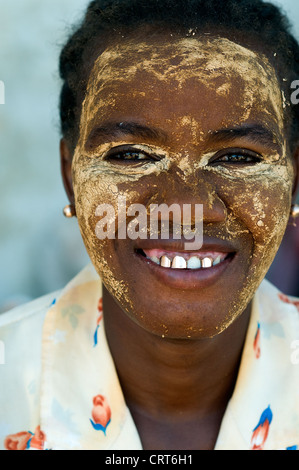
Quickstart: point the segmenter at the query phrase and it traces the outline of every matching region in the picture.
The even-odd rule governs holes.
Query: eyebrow
[[[94,128],[89,135],[86,142],[85,147],[88,152],[92,150],[102,143],[106,141],[106,139],[119,138],[123,136],[127,136],[138,137],[144,139],[154,140],[163,143],[165,143],[167,139],[167,133],[162,130],[158,128],[145,126],[135,122],[130,122],[110,123],[108,122],[99,127]]]
[[[168,140],[166,132],[159,128],[146,126],[138,123],[129,121],[131,122],[107,122],[102,125],[95,128],[90,132],[85,145],[86,151],[91,151],[101,144],[107,141],[107,139],[120,138],[123,136],[152,140],[165,144]],[[225,128],[213,131],[208,131],[207,145],[220,143],[224,144],[243,137],[255,144],[263,145],[271,149],[280,150],[280,146],[278,142],[280,135],[259,124],[247,125],[248,124],[229,128]]]
[[[251,142],[256,144],[260,144],[270,148],[279,150],[280,148],[278,141],[280,134],[278,135],[262,125],[257,124],[255,125],[244,125],[231,128],[226,128],[214,131],[210,131],[208,141],[210,143],[217,143],[219,142],[224,143],[240,138],[245,137]]]

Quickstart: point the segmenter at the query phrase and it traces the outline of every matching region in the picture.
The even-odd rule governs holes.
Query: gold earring
[[[66,218],[71,218],[75,216],[76,214],[75,208],[71,203],[70,205],[66,205],[63,210],[63,213]]]
[[[299,217],[299,205],[297,204],[293,204],[291,207],[291,217],[295,218]]]

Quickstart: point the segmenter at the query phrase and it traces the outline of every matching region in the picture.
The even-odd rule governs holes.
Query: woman
[[[257,0],[219,2],[210,0],[132,1],[92,1],[81,26],[68,41],[61,54],[60,69],[63,85],[61,97],[62,140],[60,145],[63,181],[71,204],[64,209],[67,216],[76,216],[93,267],[89,266],[61,291],[1,317],[1,335],[6,351],[6,365],[1,371],[6,390],[2,395],[3,446],[8,449],[279,449],[296,448],[299,444],[299,370],[296,366],[299,334],[298,302],[285,296],[263,279],[279,247],[289,219],[299,215],[295,200],[298,178],[298,109],[290,104],[291,83],[297,78],[299,50],[286,25],[286,21],[276,7]],[[185,227],[187,219],[175,216],[174,212],[158,212],[154,232],[148,222],[155,204],[180,209],[180,216],[189,207],[189,225],[203,230],[203,240],[191,246]],[[166,238],[162,228],[169,214],[171,230]],[[12,412],[8,401],[15,404]]]

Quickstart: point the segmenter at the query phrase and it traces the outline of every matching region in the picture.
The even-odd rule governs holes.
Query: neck
[[[203,417],[211,413],[224,413],[228,401],[234,388],[251,310],[251,303],[246,310],[229,328],[219,335],[211,339],[189,340],[171,340],[156,336],[146,331],[133,322],[121,309],[103,286],[103,304],[105,315],[105,328],[109,346],[117,371],[126,402],[132,413],[143,415],[151,419],[162,419],[172,421],[174,414],[177,419],[187,420],[192,416]]]

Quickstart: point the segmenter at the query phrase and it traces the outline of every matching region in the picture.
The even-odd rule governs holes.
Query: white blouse
[[[17,450],[33,449],[122,450],[141,450],[142,446],[135,424],[126,405],[107,343],[103,324],[102,295],[101,280],[90,264],[62,290],[0,315],[0,449]],[[291,450],[299,449],[299,302],[282,294],[265,279],[256,293],[236,385],[223,418],[215,449],[248,450],[252,449]]]

